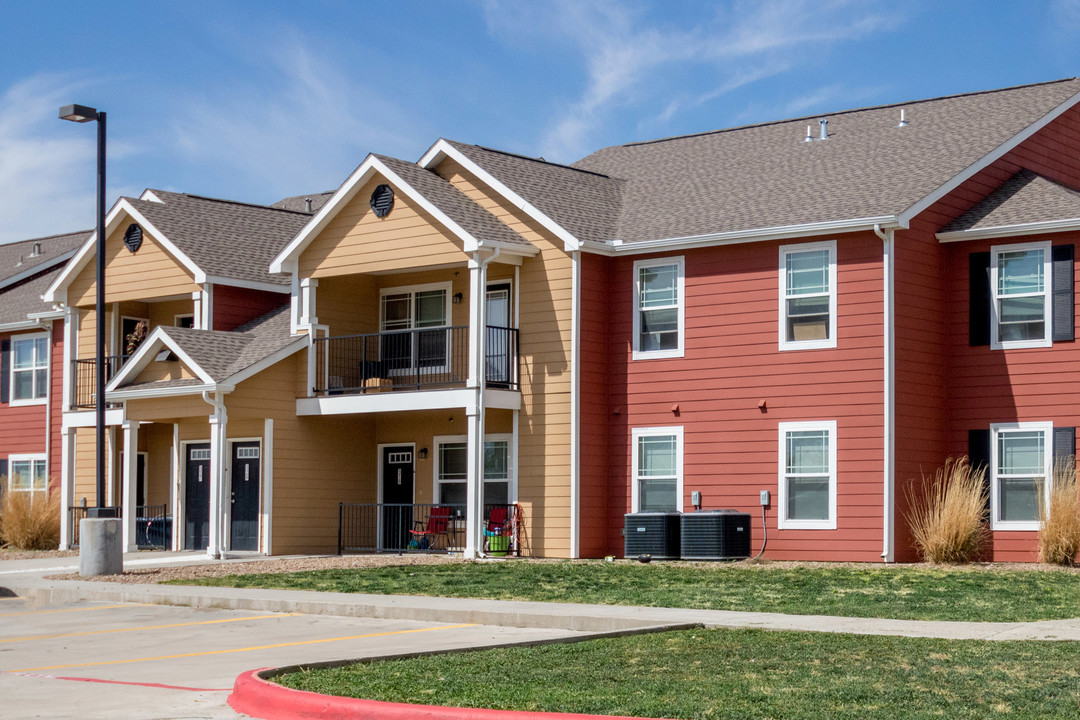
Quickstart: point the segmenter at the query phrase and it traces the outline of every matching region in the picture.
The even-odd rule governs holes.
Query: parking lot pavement
[[[243,671],[256,668],[543,640],[576,636],[572,631],[327,616],[116,603],[84,602],[34,608],[23,598],[0,598],[0,718],[232,718],[239,717],[225,703],[235,677]]]

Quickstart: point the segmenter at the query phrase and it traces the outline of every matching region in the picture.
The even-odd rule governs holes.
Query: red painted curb
[[[265,668],[242,673],[236,680],[227,702],[235,711],[264,720],[535,720],[646,720],[641,718],[541,712],[515,711],[405,704],[332,696],[290,689],[264,679],[259,675],[274,668]]]

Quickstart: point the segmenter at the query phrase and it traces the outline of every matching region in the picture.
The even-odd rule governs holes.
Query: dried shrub
[[[1040,562],[1071,566],[1076,564],[1078,554],[1080,554],[1080,487],[1077,482],[1075,458],[1070,457],[1055,463],[1052,485],[1049,495],[1048,506],[1043,515],[1040,529],[1038,534]]]
[[[987,523],[988,494],[983,481],[986,471],[986,467],[972,468],[966,456],[958,459],[950,458],[935,473],[932,479],[923,476],[920,492],[908,492],[909,505],[908,520],[916,548],[924,561],[935,563],[955,563],[966,562],[977,557],[989,534]]]
[[[60,524],[60,504],[59,493],[48,494],[10,491],[4,494],[0,510],[0,536],[4,544],[22,550],[54,550],[59,546]]]

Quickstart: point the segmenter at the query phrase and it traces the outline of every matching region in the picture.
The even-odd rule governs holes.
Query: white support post
[[[226,463],[225,459],[226,445],[227,417],[223,402],[218,398],[214,414],[209,418],[211,454],[210,461],[210,513],[209,536],[207,552],[208,556],[215,559],[223,559],[225,555],[225,533],[228,505],[225,501],[226,476]]]
[[[203,295],[202,291],[192,292],[193,308],[193,317],[194,329],[206,329],[203,325]]]
[[[70,550],[72,546],[73,530],[69,508],[73,506],[74,480],[75,443],[76,433],[75,428],[63,427],[61,431],[61,531],[59,549],[64,550]]]
[[[316,308],[316,290],[319,280],[310,278],[305,278],[300,281],[300,285],[302,298],[302,315],[300,321],[301,326],[310,326],[318,323]]]
[[[137,483],[138,437],[138,421],[126,420],[122,424],[124,440],[122,494],[122,544],[125,552],[132,552],[137,551],[136,521],[137,513],[136,507],[137,493],[136,487]]]
[[[170,473],[171,503],[173,522],[172,530],[171,547],[174,552],[181,550],[181,530],[184,520],[184,508],[181,499],[181,449],[179,424],[173,424],[172,443],[170,450]]]
[[[466,408],[468,430],[467,431],[466,542],[463,555],[467,558],[475,558],[482,550],[483,495],[485,416],[483,391],[485,383],[486,303],[486,265],[489,258],[482,261],[478,252],[470,262],[469,373],[466,386],[474,390],[475,395],[470,407]]]
[[[274,445],[274,418],[265,418],[264,423],[264,430],[262,460],[263,493],[262,512],[262,541],[261,546],[263,554],[272,555],[273,485]]]
[[[62,401],[61,412],[67,411],[73,403],[72,392],[74,381],[72,370],[73,363],[77,350],[78,310],[66,305],[64,311],[63,356],[63,366],[61,372],[63,378],[62,389]]]

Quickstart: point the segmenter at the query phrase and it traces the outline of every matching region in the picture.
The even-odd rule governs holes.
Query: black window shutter
[[[1061,459],[1067,458],[1076,454],[1075,446],[1076,436],[1076,427],[1055,427],[1053,430],[1053,451],[1055,464]]]
[[[6,339],[0,342],[0,403],[9,403],[10,379],[10,340]]]
[[[8,475],[8,459],[4,459],[0,461],[0,476],[5,477]],[[6,488],[0,488],[1,493]]]
[[[992,300],[990,282],[990,252],[979,252],[969,254],[969,292],[970,346],[982,346],[990,344],[990,313]]]
[[[968,455],[971,468],[976,471],[983,469],[983,487],[986,493],[987,502],[989,502],[990,492],[990,439],[991,435],[989,429],[968,431]]]
[[[1070,341],[1075,339],[1074,306],[1074,245],[1052,246],[1052,341]]]

